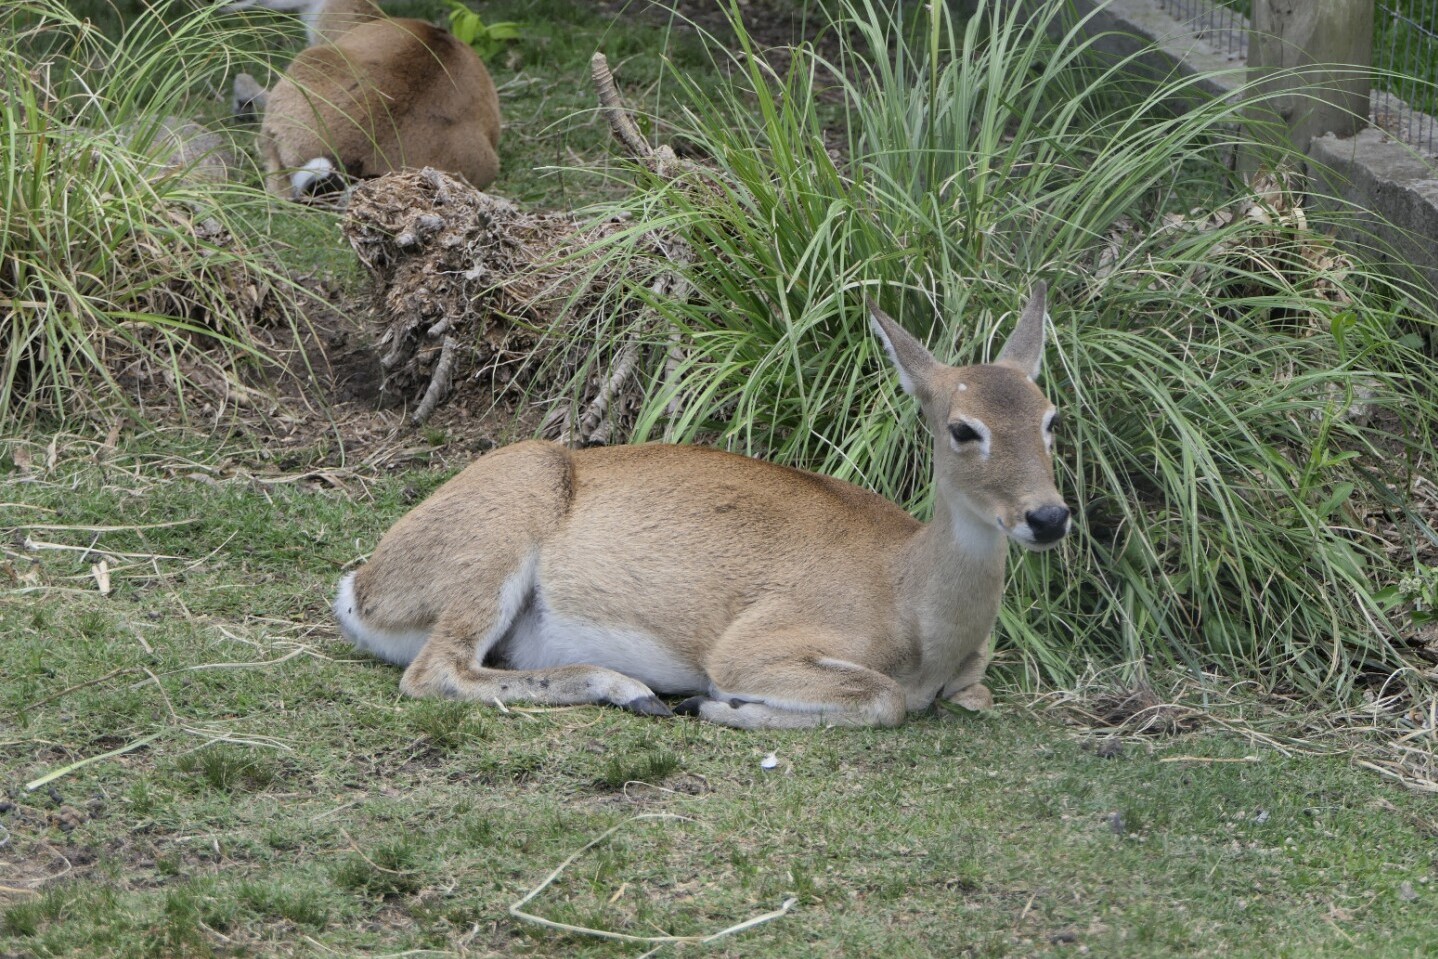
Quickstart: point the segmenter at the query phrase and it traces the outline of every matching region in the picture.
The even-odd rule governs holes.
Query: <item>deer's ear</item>
[[[1034,285],[1028,301],[1015,329],[1008,339],[995,362],[1019,369],[1031,380],[1037,379],[1042,363],[1045,342],[1047,317],[1046,298],[1046,283],[1038,280]]]
[[[901,384],[906,393],[923,401],[929,392],[927,388],[935,369],[941,365],[919,341],[879,308],[874,301],[866,297],[866,306],[870,314],[871,326],[897,370]]]

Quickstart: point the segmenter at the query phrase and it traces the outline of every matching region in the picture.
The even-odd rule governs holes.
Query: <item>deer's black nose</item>
[[[1048,505],[1025,513],[1025,519],[1036,542],[1043,544],[1055,542],[1063,537],[1067,531],[1071,512],[1065,505]]]

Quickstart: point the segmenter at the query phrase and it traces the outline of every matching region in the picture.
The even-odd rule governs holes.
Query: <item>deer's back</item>
[[[421,564],[431,571],[423,582],[411,582],[403,592],[433,594],[424,606],[436,612],[467,588],[471,570],[493,563],[496,553],[534,552],[542,599],[557,612],[681,638],[711,639],[746,609],[774,602],[861,629],[891,613],[896,555],[922,525],[883,497],[831,478],[707,448],[656,444],[570,451],[549,443],[531,442],[503,448],[476,461],[398,523],[380,545],[363,575],[378,592],[400,592],[399,583]]]

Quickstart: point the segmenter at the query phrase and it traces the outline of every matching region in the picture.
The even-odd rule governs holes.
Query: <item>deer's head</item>
[[[872,325],[899,372],[904,389],[919,401],[934,438],[934,477],[938,507],[946,507],[956,524],[988,526],[1032,550],[1046,550],[1061,541],[1070,528],[1070,511],[1054,485],[1052,461],[1053,428],[1057,410],[1035,383],[1041,364],[1045,339],[1046,287],[1037,282],[1017,326],[994,363],[956,367],[939,362],[920,342],[870,302]]]

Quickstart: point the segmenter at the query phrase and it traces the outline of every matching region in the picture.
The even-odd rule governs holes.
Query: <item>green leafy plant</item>
[[[1419,626],[1438,622],[1438,566],[1416,564],[1410,574],[1402,577],[1398,582],[1379,591],[1375,596],[1385,609],[1407,608],[1413,624]]]
[[[1438,417],[1438,373],[1393,331],[1438,325],[1429,301],[1326,238],[1346,214],[1300,209],[1294,186],[1280,174],[1245,183],[1227,163],[1235,147],[1248,146],[1236,104],[1196,97],[1193,79],[1148,79],[1135,59],[1105,57],[1066,15],[1067,5],[988,5],[966,22],[931,4],[914,30],[873,2],[844,4],[830,57],[803,47],[780,73],[767,64],[734,14],[735,45],[710,42],[716,58],[729,58],[736,85],[714,94],[686,85],[687,110],[676,133],[716,172],[694,185],[655,176],[631,205],[634,232],[676,230],[694,256],[683,269],[695,295],[652,298],[661,327],[611,327],[600,340],[640,345],[647,390],[633,416],[634,438],[711,442],[856,481],[925,515],[930,440],[871,337],[860,299],[867,292],[947,359],[968,363],[990,355],[1034,279],[1049,280],[1054,327],[1044,387],[1067,412],[1059,466],[1080,532],[1058,554],[1018,559],[1000,624],[1000,655],[1031,678],[1066,683],[1089,663],[1170,664],[1343,694],[1363,671],[1401,669],[1405,655],[1375,593],[1394,578],[1383,546],[1355,521],[1354,507],[1384,474],[1399,484],[1425,451]]]
[[[638,752],[626,752],[612,757],[604,765],[596,779],[596,784],[609,789],[620,789],[628,782],[658,783],[677,770],[680,765],[678,757],[665,749],[646,749]]]
[[[175,765],[179,771],[193,776],[197,783],[212,790],[225,793],[263,790],[276,779],[276,770],[266,758],[256,754],[255,750],[235,747],[215,746],[182,756]]]
[[[485,22],[481,15],[457,0],[450,0],[450,30],[456,38],[472,47],[483,60],[489,61],[507,45],[522,38],[523,23],[511,21]]]
[[[363,894],[383,898],[388,898],[413,894],[423,887],[421,844],[416,837],[402,836],[373,847],[367,854],[357,852],[341,861],[333,870],[333,879],[338,886]]]
[[[484,714],[470,703],[441,701],[421,701],[413,704],[404,716],[407,727],[417,732],[436,749],[442,751],[454,751],[483,740],[490,734]]]
[[[79,19],[57,0],[7,4],[0,16],[0,35],[9,39],[0,53],[0,297],[0,422],[42,411],[61,415],[100,403],[128,402],[143,383],[158,384],[181,398],[199,376],[212,382],[232,380],[237,365],[258,360],[251,329],[261,319],[293,322],[288,306],[299,289],[274,271],[260,233],[268,219],[269,199],[227,169],[226,155],[236,155],[224,137],[177,119],[188,115],[195,92],[219,87],[241,54],[215,22],[217,7],[132,18],[114,38]]]

